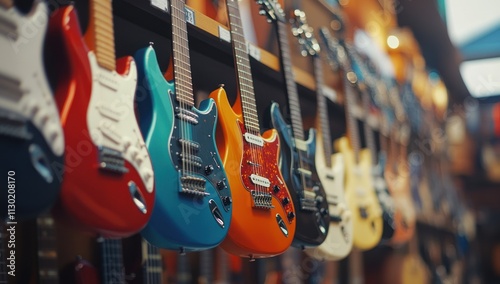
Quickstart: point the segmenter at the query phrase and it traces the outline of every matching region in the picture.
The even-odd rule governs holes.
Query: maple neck
[[[313,56],[314,75],[316,82],[316,91],[317,97],[319,124],[320,122],[322,140],[324,152],[326,165],[329,169],[333,166],[330,158],[333,153],[332,148],[332,144],[330,129],[329,117],[328,113],[327,100],[324,94],[323,89],[323,73],[322,64],[321,60],[319,56]]]
[[[14,4],[13,0],[0,0],[0,6],[5,8],[6,9],[12,8],[14,5]]]
[[[163,283],[162,277],[163,275],[163,263],[162,258],[160,254],[159,248],[152,245],[144,239],[142,239],[142,258],[145,263],[144,268],[143,278],[144,283],[148,283],[157,284]]]
[[[294,75],[292,69],[291,59],[290,52],[290,48],[288,38],[287,27],[285,23],[277,20],[276,25],[278,36],[279,47],[281,58],[280,60],[286,85],[286,88],[290,112],[292,128],[294,138],[304,140],[304,135],[301,111],[300,108],[300,104],[297,87],[294,79]]]
[[[242,107],[244,123],[246,130],[254,134],[260,134],[260,130],[253,85],[253,81],[251,71],[246,41],[244,36],[242,23],[239,9],[238,0],[227,0],[226,3],[228,12],[231,35],[236,72],[237,74],[237,81]]]
[[[172,30],[172,40],[174,73],[176,94],[176,99],[181,103],[186,104],[189,106],[194,106],[194,98],[193,94],[191,73],[189,48],[186,17],[185,16],[185,0],[170,0],[171,4]]]
[[[113,23],[112,4],[112,0],[92,0],[90,3],[90,21],[89,23],[87,43],[90,49],[94,51],[99,66],[110,71],[114,71],[116,67],[114,33]]]
[[[50,214],[46,213],[39,216],[36,221],[37,223],[37,233],[38,255],[38,271],[39,283],[48,284],[55,284],[59,283],[59,279],[57,259],[56,240],[56,235],[54,223],[54,220]]]
[[[125,284],[125,278],[123,262],[122,247],[120,239],[105,239],[101,238],[97,241],[99,241],[101,246],[102,280],[103,284],[114,284],[116,283],[121,284]]]

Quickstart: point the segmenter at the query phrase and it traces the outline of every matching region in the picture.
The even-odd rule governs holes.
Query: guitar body
[[[189,109],[198,116],[198,124],[182,123],[175,110],[181,108],[174,96],[175,89],[173,84],[165,80],[157,62],[157,57],[152,47],[147,47],[138,51],[135,55],[138,66],[140,84],[138,88],[137,100],[140,117],[140,126],[157,173],[155,182],[157,194],[152,215],[150,220],[142,232],[143,237],[156,246],[169,249],[191,251],[210,248],[218,245],[225,237],[229,228],[231,219],[231,194],[227,185],[227,179],[215,142],[215,128],[217,120],[217,109],[213,100],[204,100],[198,110],[194,107]],[[181,138],[186,139],[198,144],[199,150],[194,153],[199,158],[200,166],[191,168],[189,175],[205,181],[205,195],[183,192],[182,173],[183,165],[180,155],[182,151]],[[185,132],[183,137],[181,131]]]
[[[77,284],[99,284],[101,283],[98,272],[94,266],[86,260],[82,258],[78,258],[74,267],[74,283]]]
[[[372,166],[370,152],[366,149],[359,152],[359,163],[356,165],[355,156],[346,137],[342,137],[336,141],[336,147],[343,155],[346,169],[345,178],[346,198],[353,213],[353,245],[361,250],[367,250],[376,246],[379,242],[381,238],[383,230],[382,210],[375,194],[372,177]]]
[[[325,240],[322,244],[315,248],[306,249],[305,252],[316,259],[333,261],[345,258],[351,252],[353,241],[353,232],[352,213],[347,204],[344,191],[344,178],[345,172],[344,163],[344,159],[341,153],[336,153],[331,156],[331,161],[332,167],[327,167],[321,140],[321,132],[318,133],[315,161],[317,172],[321,182],[325,189],[329,208],[328,208],[331,219],[329,225],[329,231]]]
[[[218,111],[217,144],[226,172],[233,200],[233,208],[231,224],[228,235],[221,245],[224,250],[236,255],[253,258],[274,256],[283,253],[291,244],[296,231],[295,213],[294,206],[278,165],[278,161],[280,150],[280,142],[276,129],[268,130],[262,136],[263,141],[259,140],[259,136],[254,139],[264,142],[262,146],[256,146],[247,140],[240,101],[242,97],[238,96],[233,108],[230,106],[224,89],[220,88],[211,93],[210,97],[216,101]],[[270,190],[265,189],[271,196],[272,208],[266,209],[254,206],[254,200],[251,195],[251,191],[262,193],[261,189],[251,181],[252,166],[251,161],[260,162],[259,170],[270,182]],[[289,202],[284,205],[282,201],[286,198]],[[257,148],[258,152],[251,152]]]
[[[386,164],[386,159],[385,154],[379,153],[379,159],[377,164],[372,171],[373,175],[374,187],[376,191],[379,202],[382,209],[383,226],[383,230],[382,239],[389,240],[393,237],[395,229],[394,212],[394,202],[392,197],[389,192],[389,191],[385,177],[384,172]]]
[[[295,208],[297,213],[296,216],[297,227],[292,245],[296,247],[302,248],[320,245],[325,239],[328,233],[330,218],[328,211],[328,204],[326,194],[320,182],[315,166],[316,138],[315,131],[311,128],[307,141],[299,141],[293,138],[291,127],[287,124],[282,116],[277,103],[272,103],[270,110],[271,121],[273,128],[277,130],[281,141],[281,153],[280,157],[281,171],[290,193]],[[311,187],[314,191],[314,195],[312,198],[312,204],[303,202],[304,197],[305,187]],[[310,176],[300,173],[301,164],[306,166],[311,172]],[[299,155],[298,151],[302,151],[302,155]],[[302,146],[297,144],[303,142]],[[298,160],[302,157],[302,161]]]
[[[134,102],[137,74],[135,63],[130,56],[117,61],[117,71],[109,71],[99,66],[93,52],[88,50],[82,39],[76,13],[72,5],[58,10],[51,16],[50,35],[51,44],[58,53],[56,57],[61,64],[58,68],[60,82],[56,92],[56,99],[61,111],[60,115],[66,139],[65,172],[61,193],[61,205],[68,213],[82,224],[104,236],[123,237],[128,236],[142,229],[150,217],[154,200],[154,176],[151,163],[134,114]]]
[[[0,62],[0,130],[0,147],[2,151],[2,160],[0,164],[0,170],[4,175],[11,171],[10,180],[15,187],[15,197],[9,197],[7,187],[2,191],[0,197],[2,209],[0,215],[2,219],[7,218],[8,200],[15,198],[15,219],[32,218],[51,207],[58,197],[62,176],[62,168],[64,149],[64,135],[60,122],[57,107],[46,77],[43,62],[43,46],[46,34],[48,9],[44,2],[36,0],[28,14],[24,15],[14,7],[8,9],[0,8],[0,43]]]
[[[391,243],[397,245],[403,244],[409,241],[413,236],[415,232],[416,220],[416,215],[409,191],[410,182],[409,179],[409,174],[406,175],[402,174],[397,174],[390,170],[386,170],[385,172],[388,183],[389,189],[393,198],[395,207],[394,214],[395,231],[391,239]],[[402,167],[399,167],[401,171]]]

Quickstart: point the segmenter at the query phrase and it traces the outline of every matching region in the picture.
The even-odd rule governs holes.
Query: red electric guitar
[[[112,4],[110,0],[90,0],[90,22],[84,39],[81,35],[79,23],[73,6],[64,7],[54,12],[50,20],[48,55],[57,66],[55,72],[59,81],[56,93],[56,100],[60,109],[60,116],[65,134],[66,149],[65,156],[65,175],[62,183],[61,200],[62,208],[85,226],[107,237],[125,237],[141,230],[149,219],[154,201],[154,180],[152,164],[137,122],[134,110],[134,100],[137,77],[136,67],[132,58],[128,57],[115,61],[115,53],[112,14]]]

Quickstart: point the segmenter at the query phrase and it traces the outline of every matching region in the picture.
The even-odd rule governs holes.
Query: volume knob
[[[224,189],[226,186],[225,182],[223,181],[225,180],[221,180],[217,182],[217,188],[220,190]]]
[[[232,200],[230,196],[224,196],[223,198],[222,196],[222,201],[225,206],[227,206],[231,204],[232,202]]]
[[[207,165],[204,170],[205,174],[205,175],[209,175],[213,172],[214,168],[212,165]]]
[[[285,205],[287,205],[290,201],[288,197],[284,197],[282,200],[282,204]]]

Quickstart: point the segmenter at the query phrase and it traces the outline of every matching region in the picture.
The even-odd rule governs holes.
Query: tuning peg
[[[268,18],[267,21],[269,23],[273,22],[271,20],[271,19]]]
[[[265,15],[266,13],[266,11],[264,9],[260,9],[259,12],[260,15]]]

